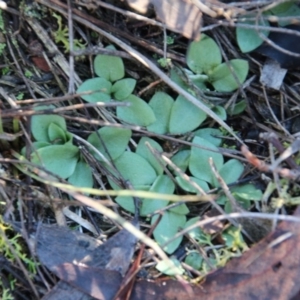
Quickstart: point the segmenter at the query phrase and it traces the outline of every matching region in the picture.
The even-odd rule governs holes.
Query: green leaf
[[[48,133],[48,129],[51,123],[55,124],[61,128],[62,130],[66,131],[66,123],[64,118],[56,115],[33,115],[31,121],[31,131],[35,140],[39,141],[50,142],[49,136]],[[38,110],[47,108],[45,107],[39,107]],[[52,107],[47,107],[50,108],[54,108]]]
[[[200,109],[188,101],[183,96],[179,95],[176,100],[172,107],[169,125],[169,132],[172,134],[183,134],[193,130],[199,126],[206,118],[206,114]]]
[[[189,150],[182,150],[178,152],[171,158],[171,161],[178,167],[178,169],[179,167],[184,174],[189,164],[190,155],[191,151]],[[175,173],[177,172],[175,171],[174,171]]]
[[[68,182],[73,185],[77,187],[83,187],[92,188],[93,186],[93,179],[92,172],[90,167],[85,161],[81,160],[80,159],[77,163],[73,174],[68,178]]]
[[[261,190],[256,188],[253,184],[245,184],[245,185],[234,187],[231,190],[232,193],[237,199],[238,200],[242,201],[245,200],[260,201],[263,195],[262,191]]]
[[[189,165],[189,169],[192,175],[209,183],[212,183],[213,179],[211,168],[209,164],[209,159],[211,156],[216,167],[218,170],[222,167],[224,159],[222,154],[219,153],[217,147],[211,143],[204,139],[196,136],[193,140],[193,143],[218,152],[214,152],[209,150],[203,149],[193,146],[192,145],[191,151],[191,155]]]
[[[221,106],[218,105],[214,107],[213,106],[212,110],[220,119],[224,121],[225,120],[227,119],[227,114],[225,108]]]
[[[120,156],[125,150],[128,145],[132,133],[131,130],[124,128],[107,127],[103,127],[96,132],[90,134],[87,140],[90,143],[101,153],[109,160],[111,159],[114,160]],[[98,161],[104,161],[101,157],[92,151]]]
[[[156,269],[160,272],[166,275],[171,276],[181,275],[184,273],[184,269],[182,267],[180,263],[176,258],[172,257],[169,259],[172,261],[174,265],[172,266],[168,265],[170,264],[168,263],[163,260],[159,262],[156,266]]]
[[[124,107],[118,106],[117,109],[117,116],[124,121],[130,124],[132,124],[142,126],[148,126],[153,123],[154,123],[156,119],[153,111],[151,107],[144,101],[140,98],[139,98],[134,95],[130,95],[129,97],[124,100],[124,101],[129,103],[131,105],[128,107]]]
[[[147,127],[148,131],[151,131],[160,134],[164,134],[168,132],[169,128],[169,121],[172,107],[174,103],[174,101],[172,97],[167,94],[163,92],[156,92],[153,96],[149,102],[149,105],[152,109],[156,118],[156,121]]]
[[[243,53],[246,53],[252,51],[261,45],[264,41],[258,34],[258,30],[250,28],[237,27],[236,30],[236,37],[238,45],[240,49]],[[239,21],[238,24],[247,25],[254,25],[257,23],[254,21],[250,21],[245,20],[247,21]],[[265,20],[262,20],[257,22],[258,27],[259,26],[269,26],[269,22]],[[261,34],[265,35],[264,36],[268,37],[270,31],[268,30],[260,30]],[[255,15],[246,15],[248,16],[243,16],[243,19],[249,17],[255,17]]]
[[[197,227],[195,228],[190,230],[187,234],[192,238],[199,241],[203,237],[204,233],[203,232],[200,228],[201,227]],[[184,226],[184,229],[186,229],[193,225],[199,221],[200,221],[200,217],[195,217],[190,219],[189,219]]]
[[[300,9],[298,5],[297,4],[296,5],[297,1],[287,1],[285,2],[280,4],[271,9],[270,12],[278,18],[278,25],[282,27],[286,26],[290,24],[293,24],[293,18],[291,17],[299,18],[300,13]],[[284,20],[280,20],[281,17],[287,17],[290,19]]]
[[[239,86],[231,71],[230,67],[226,63],[222,63],[213,70],[209,75],[209,79],[212,84],[217,91],[222,92],[231,92],[237,89]],[[229,60],[232,68],[240,84],[243,84],[248,74],[249,66],[247,60],[238,59]]]
[[[61,127],[54,123],[51,123],[48,128],[48,136],[50,140],[51,143],[55,142],[55,144],[64,144],[67,140],[66,132]]]
[[[193,268],[193,269],[198,270],[200,269],[202,265],[203,259],[199,252],[195,251],[193,251],[188,254],[185,259],[185,263]]]
[[[99,54],[101,55],[97,55],[94,61],[94,68],[95,72],[98,76],[106,79],[112,82],[116,81],[123,78],[125,75],[125,70],[124,66],[123,61],[120,57],[107,55],[103,55]],[[109,46],[105,48],[108,49],[115,49],[115,47],[111,46]]]
[[[187,91],[191,87],[178,75],[181,73],[181,69],[177,68],[178,67],[173,67],[170,72],[170,76],[171,80],[178,84],[180,87]],[[184,74],[182,74],[183,78],[187,76]]]
[[[222,62],[222,58],[220,50],[218,46],[214,40],[203,33],[200,41],[192,42],[189,47],[187,54],[187,64],[192,71],[197,74],[206,73],[217,66]]]
[[[244,100],[243,100],[239,102],[234,105],[233,110],[232,107],[229,107],[227,110],[227,111],[230,116],[237,115],[241,113],[246,109],[247,105],[246,101]]]
[[[163,150],[159,143],[158,143],[152,139],[147,137],[142,137],[139,142],[138,144],[135,152],[146,159],[151,165],[155,170],[158,175],[162,174],[164,170],[164,169],[159,160],[154,156],[150,150],[146,145],[146,143],[149,143],[152,148],[156,149],[159,153],[163,152]],[[166,164],[162,162],[164,165]]]
[[[197,136],[202,138],[206,140],[211,143],[217,147],[221,146],[222,140],[220,137],[224,135],[223,134],[219,129],[213,128],[202,128],[204,129],[200,129],[194,132],[194,136]]]
[[[115,199],[116,202],[124,209],[129,212],[134,214],[135,212],[135,206],[134,202],[133,197],[117,196]],[[135,187],[136,190],[147,191],[149,191],[149,186],[145,186],[141,187]]]
[[[170,212],[176,213],[180,215],[187,215],[190,211],[187,206],[187,205],[183,203],[184,204],[179,205],[169,209]]]
[[[132,93],[134,89],[136,84],[136,80],[131,78],[126,78],[118,81],[113,84],[111,91],[114,95],[114,98],[117,100],[123,100],[128,97]]]
[[[38,149],[36,152],[32,153],[31,158],[32,162],[43,166],[49,171],[59,176],[64,179],[72,175],[75,169],[77,163],[79,152],[78,148],[72,145],[66,144],[64,145],[54,145]]]
[[[161,175],[156,178],[150,189],[150,192],[152,192],[164,194],[173,194],[175,189],[175,185],[171,179],[167,176],[165,175]],[[158,199],[143,199],[141,208],[140,212],[141,216],[145,216],[167,206],[169,202],[169,201]]]
[[[185,180],[181,177],[177,176],[176,179],[176,180],[181,188],[187,192],[192,193],[199,193],[197,189],[190,184],[187,180]],[[206,181],[204,181],[195,177],[192,177],[191,175],[190,180],[192,181],[201,187],[205,192],[209,190],[209,187]]]
[[[111,91],[111,86],[112,86],[110,82],[103,78],[97,78],[99,77],[95,78],[89,79],[83,82],[79,87],[76,92],[79,93],[88,92],[92,92],[91,94],[81,95],[81,98],[88,102],[92,103],[101,102],[106,102],[110,101],[111,97],[110,95]]]
[[[158,244],[162,245],[170,239],[185,225],[186,219],[186,215],[181,215],[168,211],[166,211],[163,215],[159,223],[155,229],[153,233],[155,239]],[[173,253],[178,247],[182,241],[183,237],[182,236],[169,243],[162,249],[169,254]],[[155,223],[158,217],[156,214],[151,220],[151,226]]]
[[[129,180],[134,187],[144,185],[151,185],[157,177],[156,173],[154,169],[148,162],[146,159],[135,153],[125,151],[123,154],[114,161],[116,167],[121,174],[125,180]]]
[[[226,184],[228,184],[233,183],[239,179],[242,174],[244,170],[244,168],[243,164],[239,161],[235,159],[231,159],[224,164],[219,171],[220,176],[222,177]],[[215,188],[220,186],[216,178],[214,177],[212,182]]]
[[[32,151],[30,151],[30,153],[41,148],[49,146],[53,145],[52,144],[48,142],[41,141],[37,141],[32,143],[32,149],[30,146],[30,149],[34,150]],[[21,149],[21,155],[25,157],[26,155],[26,146]]]

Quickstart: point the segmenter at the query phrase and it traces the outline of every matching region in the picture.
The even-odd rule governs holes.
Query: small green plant
[[[200,41],[192,42],[190,45],[187,55],[187,65],[194,74],[187,74],[190,78],[199,88],[203,89],[203,87],[207,88],[207,84],[211,84],[217,92],[231,92],[237,89],[245,80],[248,74],[249,67],[247,60],[235,59],[228,61],[228,63],[222,63],[222,58],[220,49],[214,40],[206,35],[203,35]]]
[[[189,231],[188,235],[197,242],[203,247],[209,247],[210,249],[207,256],[208,260],[205,261],[198,251],[193,250],[189,250],[187,255],[185,259],[185,263],[189,265],[195,269],[206,274],[216,268],[224,266],[228,261],[230,259],[234,257],[240,256],[244,251],[248,250],[248,246],[243,239],[241,232],[241,228],[236,228],[231,226],[221,233],[222,240],[225,242],[217,248],[216,248],[212,241],[212,235],[205,233],[202,229],[198,227],[190,231]],[[186,223],[185,228],[187,228],[192,225],[200,221],[200,217],[196,217],[191,219]]]
[[[53,12],[52,15],[53,17],[57,19],[58,29],[53,33],[54,37],[56,43],[62,43],[64,47],[64,49],[66,53],[70,51],[69,38],[68,40],[69,35],[68,28],[69,27],[63,26],[62,21],[62,17],[59,15]],[[78,50],[83,48],[87,45],[81,41],[83,40],[74,39],[73,41],[74,43],[74,50]]]
[[[19,259],[26,267],[31,277],[32,277],[37,273],[36,266],[37,268],[36,262],[31,259],[27,257],[27,254],[22,244],[21,237],[19,234],[15,234],[12,229],[9,225],[5,224],[1,216],[0,217],[0,251],[6,259],[14,263],[16,262],[16,254]],[[2,295],[0,295],[1,299],[14,299],[11,294],[9,290],[4,287],[0,277],[0,290],[2,290]],[[15,279],[11,278],[10,283],[10,289],[14,291],[14,286],[16,281]],[[14,252],[10,249],[13,248]]]

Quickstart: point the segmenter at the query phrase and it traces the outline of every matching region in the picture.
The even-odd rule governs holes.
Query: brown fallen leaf
[[[52,293],[47,294],[45,299],[66,299],[62,296],[67,289],[73,300],[85,298],[85,294],[90,295],[95,292],[97,294],[92,296],[98,299],[112,299],[106,295],[114,295],[118,290],[123,276],[126,272],[130,264],[134,252],[137,239],[130,233],[124,229],[119,232],[102,244],[96,239],[81,233],[62,227],[46,225],[42,225],[37,234],[37,242],[36,251],[41,263],[43,264],[61,279],[65,282],[59,283],[59,287],[55,288]],[[94,286],[95,282],[91,276],[93,275],[93,268],[99,274],[103,284],[98,287]],[[75,291],[67,285],[69,284],[80,289]],[[138,227],[138,223],[134,222],[134,226]],[[104,278],[108,278],[106,282]],[[115,278],[112,282],[112,277]]]
[[[165,24],[167,29],[177,32],[190,39],[199,39],[200,35],[200,30],[202,22],[202,12],[198,7],[194,5],[192,1],[188,0],[127,0],[127,2],[130,7],[143,14],[147,12],[149,6],[153,4],[156,14],[157,18]]]

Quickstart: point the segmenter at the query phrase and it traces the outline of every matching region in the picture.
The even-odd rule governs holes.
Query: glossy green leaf
[[[175,185],[171,179],[167,176],[165,175],[161,175],[156,178],[150,189],[150,192],[152,192],[164,194],[173,194],[175,189]],[[169,201],[158,199],[143,199],[142,204],[140,211],[141,216],[145,216],[167,206],[169,202]]]
[[[78,148],[68,144],[63,145],[55,145],[44,147],[39,149],[31,155],[31,160],[32,162],[43,166],[49,171],[59,176],[64,179],[72,175],[75,169],[78,160],[79,152]]]
[[[222,63],[213,70],[209,75],[209,80],[216,90],[220,92],[231,92],[237,89],[239,86],[231,71],[231,69],[226,63]],[[240,83],[243,84],[248,74],[249,69],[249,65],[246,60],[238,59],[229,60],[233,71]]]
[[[185,225],[186,221],[186,217],[185,215],[181,215],[168,211],[166,211],[163,215],[159,223],[155,229],[153,233],[154,237],[156,241],[159,245],[162,245],[170,239]],[[162,249],[169,254],[173,253],[178,247],[179,246],[181,242],[183,237],[182,236],[178,238],[169,243],[167,243],[169,244]],[[156,215],[152,217],[151,222],[152,226],[155,223],[158,217],[157,215]]]
[[[181,177],[177,176],[176,179],[176,180],[181,188],[187,192],[192,193],[199,193],[197,189],[190,183],[186,180],[185,180]],[[191,182],[192,181],[205,191],[205,192],[209,190],[209,186],[208,186],[207,182],[192,176],[190,178]]]
[[[184,273],[184,269],[182,267],[180,263],[176,258],[172,257],[170,259],[174,264],[174,266],[170,266],[169,263],[166,262],[162,260],[156,265],[156,269],[160,272],[166,275],[171,276],[181,275]]]
[[[31,131],[34,138],[38,141],[50,142],[50,137],[49,139],[48,131],[50,124],[55,124],[61,128],[62,130],[66,131],[66,123],[64,118],[60,116],[54,115],[33,115],[31,121]],[[40,107],[37,109],[42,109],[46,107],[44,107]]]
[[[187,54],[187,64],[192,71],[197,74],[206,73],[217,66],[222,62],[222,58],[220,50],[218,46],[214,40],[203,33],[200,41],[195,41],[190,44]]]
[[[128,145],[132,133],[131,130],[125,128],[109,127],[101,127],[98,131],[93,133],[89,136],[87,140],[101,153],[109,160],[111,159],[114,160],[120,156],[125,150]],[[99,161],[103,161],[103,159],[92,151],[92,152]]]
[[[158,175],[162,174],[164,170],[163,166],[161,164],[165,165],[164,161],[161,162],[154,156],[151,151],[146,145],[146,143],[149,143],[152,148],[156,149],[159,153],[163,153],[163,150],[159,143],[158,143],[152,139],[147,137],[142,137],[139,142],[136,149],[136,153],[145,158],[151,165],[155,170]]]
[[[48,136],[50,140],[51,143],[58,144],[64,144],[67,140],[66,131],[61,128],[61,127],[54,123],[51,123],[48,128]]]
[[[183,134],[193,130],[197,128],[206,118],[206,114],[200,109],[188,101],[183,96],[179,95],[173,105],[171,112],[169,126],[169,132],[173,134]]]
[[[264,40],[259,36],[258,31],[258,30],[252,28],[248,28],[238,27],[237,25],[236,32],[236,37],[238,45],[240,49],[243,53],[246,53],[252,51],[257,48],[262,44]],[[238,24],[247,25],[254,25],[257,23],[254,21],[249,21],[245,20],[247,21],[239,21]],[[265,20],[263,21],[258,21],[257,24],[259,26],[269,26],[269,22]],[[268,37],[269,33],[269,30],[262,30],[260,31],[264,36]],[[246,16],[243,16],[243,19],[247,17],[255,17],[255,15],[250,15]]]
[[[183,173],[187,170],[189,163],[190,155],[191,151],[189,150],[179,150],[171,159],[171,161],[179,168],[180,168]],[[176,172],[175,170],[174,172]],[[172,170],[173,172],[173,169]]]
[[[239,161],[235,159],[231,159],[224,164],[219,171],[219,173],[221,177],[225,182],[227,184],[233,183],[237,181],[240,177],[242,174],[244,170],[244,168],[243,164]],[[214,177],[212,182],[215,188],[220,186],[216,178]]]
[[[125,70],[124,66],[123,61],[120,57],[115,56],[105,55],[101,54],[97,55],[94,61],[94,68],[95,72],[98,76],[106,79],[112,82],[122,79],[125,75]],[[116,48],[112,46],[108,46],[107,49],[114,49]]]
[[[222,141],[223,140],[219,137],[223,136],[223,134],[219,129],[213,128],[202,128],[204,129],[200,129],[194,132],[194,136],[197,136],[202,138],[206,140],[214,145],[218,147],[221,145]]]
[[[116,167],[121,174],[125,180],[129,180],[134,187],[144,185],[151,185],[157,177],[156,173],[153,167],[149,163],[146,159],[135,153],[125,151],[123,154],[114,161]]]
[[[149,102],[149,105],[152,109],[156,118],[156,121],[147,127],[148,131],[151,131],[160,134],[164,134],[168,132],[169,128],[169,121],[172,107],[174,103],[174,101],[172,97],[167,94],[163,92],[156,92],[153,96]]]
[[[193,176],[208,182],[208,183],[212,183],[213,177],[210,165],[209,164],[209,159],[211,156],[216,167],[218,170],[222,167],[224,159],[222,154],[219,153],[217,147],[211,143],[204,139],[199,137],[195,137],[192,142],[201,146],[207,148],[207,149],[202,149],[194,146],[192,146],[191,151],[191,155],[189,163],[189,169]],[[207,150],[208,148],[215,151]]]
[[[92,188],[93,186],[93,178],[91,169],[89,165],[84,161],[83,160],[79,160],[76,165],[75,169],[72,175],[68,178],[68,182],[73,185],[77,187],[83,187]]]
[[[106,102],[110,101],[111,97],[110,95],[112,86],[110,82],[107,80],[103,78],[96,77],[96,78],[89,79],[83,82],[79,87],[76,92],[79,93],[88,92],[92,92],[89,94],[81,95],[81,98],[88,102],[92,103],[101,102]]]
[[[118,100],[123,100],[128,97],[132,93],[134,89],[136,84],[136,80],[131,78],[126,78],[118,81],[113,84],[111,91],[113,94],[115,99]]]
[[[117,116],[124,121],[130,124],[142,126],[148,126],[153,123],[154,123],[156,119],[154,113],[152,109],[145,101],[140,98],[139,98],[134,95],[130,95],[129,97],[124,100],[124,101],[129,103],[131,105],[128,107],[124,107],[118,106],[117,109]]]

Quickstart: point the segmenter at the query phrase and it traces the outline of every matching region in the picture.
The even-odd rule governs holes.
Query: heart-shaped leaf
[[[68,144],[62,145],[55,145],[44,147],[39,149],[31,155],[31,160],[32,162],[43,166],[49,171],[59,176],[64,179],[72,175],[75,169],[78,159],[79,152],[78,148],[72,145]]]
[[[165,175],[161,175],[156,178],[150,189],[150,192],[152,192],[164,194],[173,194],[173,193],[175,189],[175,185],[171,179],[167,176]],[[158,210],[167,206],[169,202],[165,200],[157,199],[143,199],[141,208],[140,212],[141,216],[145,216],[149,214],[151,214]]]
[[[166,211],[154,231],[153,234],[156,241],[159,245],[163,245],[165,243],[170,239],[185,225],[186,221],[186,217],[185,215],[181,215],[168,211]],[[162,249],[169,254],[173,253],[178,247],[179,246],[181,242],[183,237],[182,236],[178,238],[169,243]],[[152,217],[151,222],[152,226],[155,223],[158,217],[157,215],[156,215]]]
[[[121,174],[125,180],[129,180],[134,187],[138,186],[147,185],[151,185],[157,177],[156,173],[153,167],[149,163],[146,159],[135,153],[125,151],[121,156],[117,158],[114,162],[117,169]]]
[[[169,126],[169,132],[173,134],[183,134],[193,130],[197,128],[206,118],[206,114],[200,109],[188,101],[183,96],[179,95],[173,105],[171,112]]]
[[[118,100],[123,100],[129,96],[133,91],[135,87],[136,83],[136,80],[131,78],[126,78],[118,81],[113,84],[111,91],[113,94],[115,99]]]
[[[94,68],[95,72],[98,76],[106,79],[112,82],[122,79],[125,75],[125,70],[124,66],[123,61],[120,57],[115,56],[105,55],[101,54],[97,55],[94,61]],[[115,46],[109,45],[111,46],[106,47],[106,49],[110,49],[115,50]]]
[[[77,93],[90,92],[92,92],[90,94],[82,95],[81,94],[81,98],[88,102],[92,103],[101,102],[106,102],[110,101],[111,97],[110,95],[111,91],[111,86],[112,86],[110,82],[104,78],[101,78],[97,77],[95,78],[89,79],[85,81],[81,84],[77,90]]]
[[[189,169],[192,175],[209,183],[213,183],[213,177],[210,165],[209,164],[209,158],[211,157],[218,170],[222,167],[224,159],[222,154],[218,150],[216,146],[204,139],[199,137],[194,137],[193,144],[196,144],[208,149],[199,148],[195,146],[192,146],[191,151],[191,155],[189,163]]]
[[[238,59],[234,59],[229,61],[232,68],[232,72],[230,67],[225,62],[216,67],[209,75],[209,80],[217,91],[222,92],[231,92],[237,89],[239,85],[232,73],[233,71],[240,84],[244,82],[248,74],[249,66],[247,60]]]
[[[67,140],[66,132],[61,127],[54,123],[51,123],[48,128],[48,136],[50,140],[51,143],[58,144],[64,144]]]
[[[130,95],[129,97],[124,100],[124,101],[129,103],[131,105],[128,107],[124,107],[118,106],[117,109],[117,116],[124,121],[130,124],[132,124],[142,126],[148,126],[153,123],[154,123],[156,119],[154,113],[152,109],[146,102],[139,98],[134,95]]]
[[[90,167],[85,161],[81,160],[79,160],[76,165],[75,169],[72,175],[68,178],[68,182],[73,185],[77,187],[81,187],[92,188],[93,186],[93,179],[92,172]]]
[[[120,156],[125,150],[131,137],[131,130],[124,128],[104,127],[93,133],[87,139],[89,143],[90,143],[101,153],[109,160],[111,159],[114,160]],[[92,151],[92,152],[99,161],[104,161],[101,157]]]
[[[167,94],[163,92],[156,92],[153,96],[149,102],[149,105],[152,109],[156,118],[156,121],[147,127],[148,131],[151,131],[160,134],[164,134],[168,132],[169,128],[169,121],[172,107],[174,103],[174,101],[172,97]]]
[[[51,142],[49,136],[49,128],[50,124],[54,124],[61,128],[64,131],[66,131],[66,123],[64,118],[60,116],[54,115],[33,115],[31,121],[31,131],[35,140],[40,141],[47,142]],[[38,109],[44,109],[47,107],[40,107]]]
[[[220,50],[218,46],[214,40],[203,33],[200,41],[195,41],[190,44],[187,54],[187,64],[192,71],[197,74],[207,73],[211,70],[217,66],[222,62],[222,58]]]

